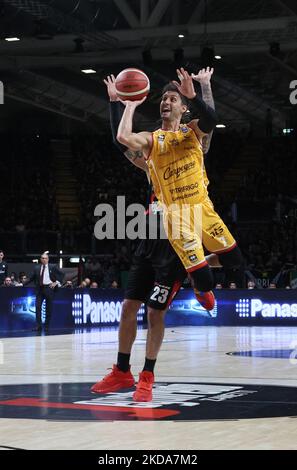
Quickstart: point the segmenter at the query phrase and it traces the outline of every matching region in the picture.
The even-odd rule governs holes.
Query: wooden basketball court
[[[105,374],[115,360],[117,349],[117,330],[77,330],[71,334],[60,334],[1,338],[2,358],[0,368],[0,446],[27,449],[252,449],[296,449],[297,419],[297,369],[295,349],[297,342],[297,327],[185,327],[167,328],[164,343],[156,368],[156,383],[153,403],[139,404],[131,402],[132,390],[101,396],[90,394],[90,386]],[[132,371],[136,376],[143,366],[146,330],[139,330],[132,357]]]

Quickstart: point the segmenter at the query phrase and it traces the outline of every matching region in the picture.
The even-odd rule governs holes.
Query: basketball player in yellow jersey
[[[241,254],[234,239],[223,222],[215,211],[208,196],[202,149],[202,139],[214,129],[217,120],[214,110],[198,97],[195,91],[193,82],[198,76],[191,76],[183,68],[177,71],[180,83],[175,81],[164,88],[160,105],[160,112],[162,120],[162,128],[152,133],[147,132],[133,133],[132,126],[132,121],[135,109],[145,100],[134,102],[124,101],[126,107],[118,131],[118,141],[133,150],[141,150],[146,157],[148,167],[156,195],[163,205],[164,219],[169,240],[190,275],[197,299],[208,311],[214,307],[214,297],[212,292],[213,282],[212,276],[204,254],[203,245],[211,252],[219,255],[220,263],[228,269],[241,269],[242,263]],[[199,114],[199,119],[194,119],[187,125],[181,123],[182,116],[187,111],[189,100],[193,102]]]

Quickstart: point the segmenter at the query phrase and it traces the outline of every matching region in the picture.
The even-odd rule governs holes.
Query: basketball
[[[117,95],[123,100],[128,100],[133,101],[140,100],[145,97],[149,93],[150,87],[150,83],[149,79],[146,74],[142,71],[138,69],[134,68],[128,68],[120,72],[116,78],[115,82]]]

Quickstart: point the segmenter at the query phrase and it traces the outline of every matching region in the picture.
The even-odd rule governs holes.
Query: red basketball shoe
[[[91,388],[91,392],[100,394],[101,393],[105,393],[114,392],[126,388],[130,388],[135,385],[135,381],[133,376],[130,370],[126,372],[121,371],[117,366],[118,365],[113,365],[112,372],[107,375],[100,381],[94,384]]]
[[[213,309],[215,305],[215,297],[212,291],[204,292],[198,291],[198,290],[194,288],[195,297],[201,305],[204,308],[209,311]]]
[[[133,400],[137,402],[145,402],[152,401],[152,390],[154,382],[154,375],[152,372],[148,371],[142,371],[139,375],[139,380],[136,386],[136,390],[133,395]]]

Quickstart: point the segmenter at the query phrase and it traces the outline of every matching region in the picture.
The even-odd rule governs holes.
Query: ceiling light
[[[227,127],[223,124],[218,124],[217,123],[216,128],[225,128]]]
[[[223,58],[219,55],[215,55],[214,58],[218,60],[222,59]]]
[[[7,41],[10,42],[20,41],[20,38],[16,37],[8,37],[4,39]]]
[[[184,38],[185,37],[184,34],[180,34],[179,33],[178,38]]]
[[[96,70],[92,69],[83,69],[80,71],[86,74],[92,74],[97,73]]]

